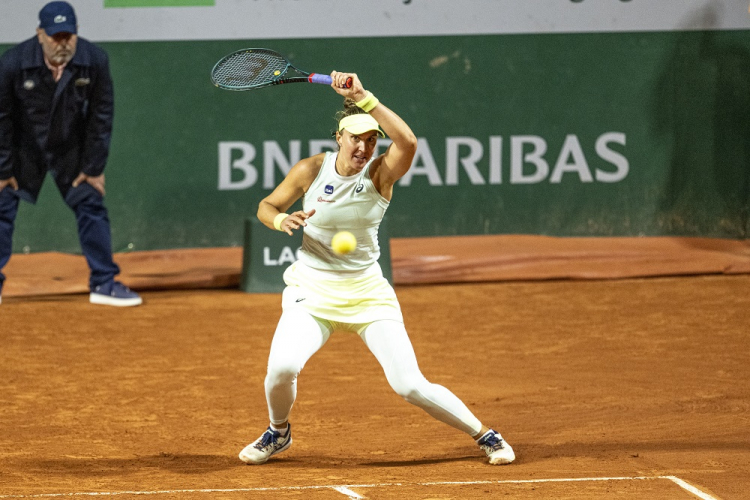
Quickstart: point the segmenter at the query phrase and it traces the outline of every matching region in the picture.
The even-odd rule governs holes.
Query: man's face
[[[44,53],[49,62],[54,66],[59,66],[68,63],[73,57],[75,53],[77,44],[77,34],[62,32],[49,36],[42,28],[37,28],[38,40],[42,47]]]

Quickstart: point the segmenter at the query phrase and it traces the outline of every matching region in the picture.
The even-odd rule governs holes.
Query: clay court
[[[568,239],[548,251],[536,240],[532,251],[519,245],[492,261],[477,252],[461,260],[451,253],[453,239],[415,255],[412,241],[393,241],[394,280],[423,374],[457,393],[483,422],[496,427],[517,451],[517,462],[501,467],[488,465],[470,438],[431,418],[392,393],[377,362],[354,334],[336,333],[300,374],[298,399],[292,414],[294,446],[264,466],[245,466],[236,454],[268,425],[262,382],[272,334],[280,313],[280,294],[247,294],[237,289],[239,249],[166,254],[120,254],[124,280],[143,292],[144,306],[122,309],[88,305],[83,258],[55,254],[14,256],[6,270],[8,280],[0,311],[2,346],[0,353],[0,498],[113,497],[187,498],[426,499],[510,498],[643,499],[740,499],[750,497],[750,364],[748,357],[749,250],[745,242],[688,241],[654,240],[677,249],[620,246],[619,253],[584,252]],[[606,278],[606,270],[625,275]]]

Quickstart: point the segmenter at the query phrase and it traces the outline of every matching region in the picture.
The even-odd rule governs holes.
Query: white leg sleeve
[[[324,324],[320,323],[309,314],[301,309],[283,312],[276,329],[270,351],[266,376],[264,384],[270,419],[272,424],[281,424],[287,421],[297,394],[297,377],[306,363],[326,342],[330,336],[331,330]]]
[[[421,408],[435,418],[472,436],[480,432],[481,423],[459,398],[444,387],[427,381],[420,371],[412,345],[403,324],[392,320],[375,321],[362,332],[361,337],[380,363],[392,388],[407,401]]]

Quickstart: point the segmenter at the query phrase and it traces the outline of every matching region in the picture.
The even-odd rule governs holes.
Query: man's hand
[[[72,185],[74,187],[78,187],[83,181],[89,184],[93,187],[103,196],[105,195],[105,178],[104,174],[97,176],[89,176],[81,172],[73,182]]]
[[[12,189],[17,190],[19,186],[15,177],[10,177],[9,179],[1,180],[0,181],[0,192],[8,186],[11,186]]]

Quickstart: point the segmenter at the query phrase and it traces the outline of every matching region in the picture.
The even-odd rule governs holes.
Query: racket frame
[[[257,89],[289,83],[314,83],[327,85],[331,85],[332,79],[329,75],[305,72],[296,67],[286,58],[274,50],[265,48],[247,48],[235,51],[221,58],[214,66],[211,71],[211,80],[214,86],[225,90],[236,91],[244,91]],[[270,79],[257,84],[249,85],[228,85],[217,80],[217,73],[227,61],[243,53],[265,53],[273,56],[285,64],[284,70],[279,70],[279,74]],[[286,76],[290,70],[292,70],[302,76]],[[347,82],[347,87],[351,87],[351,77]]]

